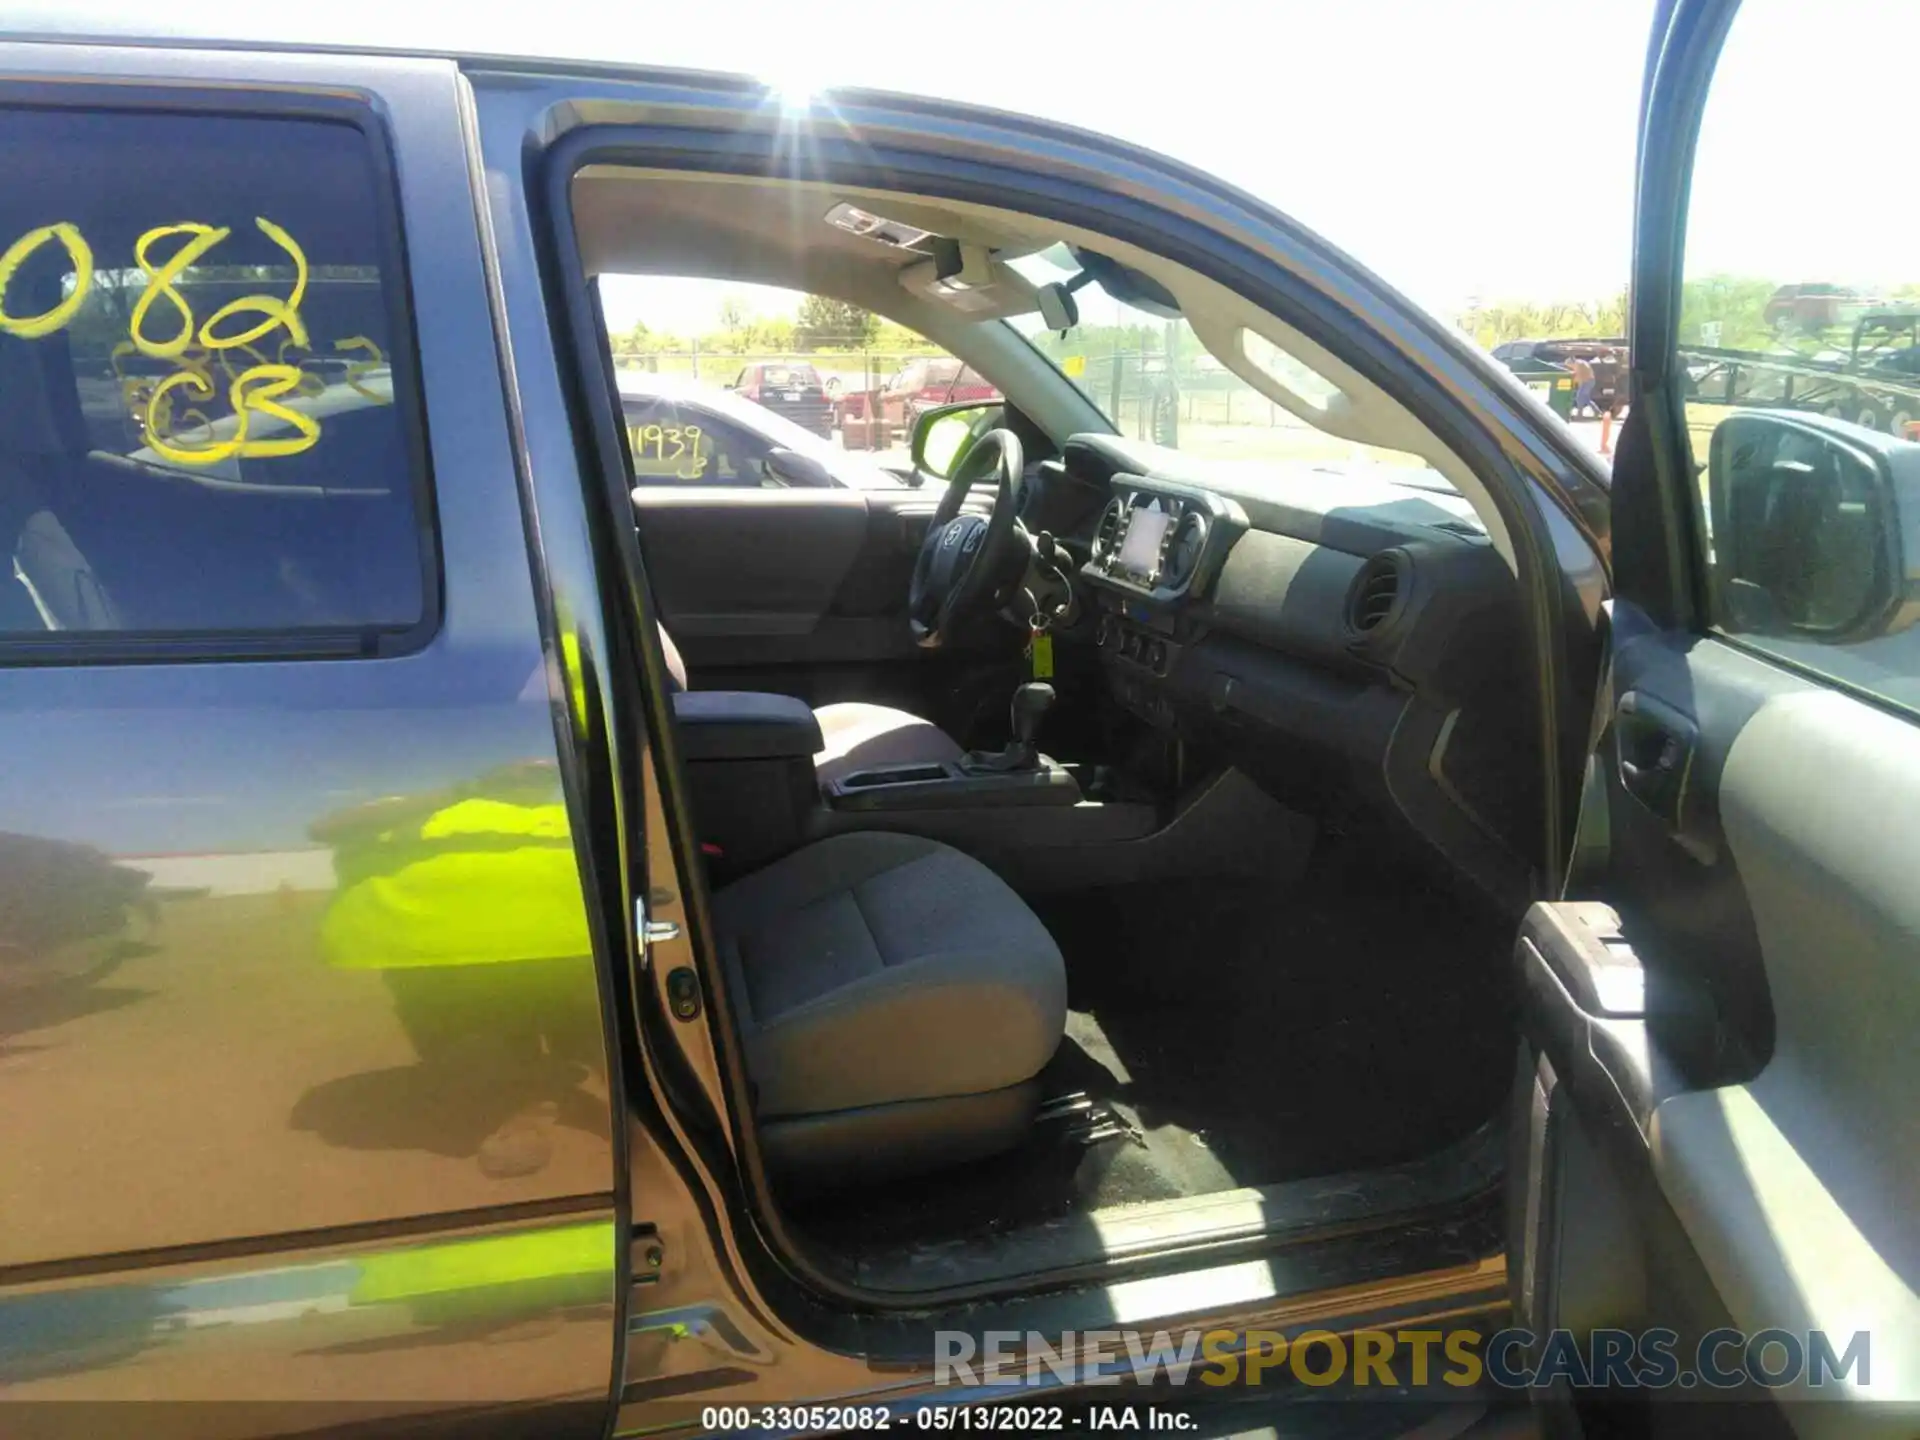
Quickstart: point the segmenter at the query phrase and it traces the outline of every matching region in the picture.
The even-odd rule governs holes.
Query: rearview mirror
[[[1920,615],[1920,446],[1807,412],[1757,411],[1728,416],[1711,437],[1708,472],[1714,583],[1724,623],[1734,631],[1797,637],[1828,643],[1851,643],[1904,630]]]
[[[1048,331],[1062,334],[1078,325],[1079,319],[1077,303],[1072,294],[1063,284],[1051,283],[1037,287],[1035,297],[1043,323]]]
[[[995,424],[1002,407],[999,403],[964,402],[930,409],[922,413],[914,425],[910,443],[910,454],[916,485],[925,477],[948,480],[977,437]]]

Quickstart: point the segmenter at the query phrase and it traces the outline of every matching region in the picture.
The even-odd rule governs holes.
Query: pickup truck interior
[[[1136,245],[1037,216],[881,190],[598,165],[573,180],[574,223],[587,276],[655,275],[769,284],[851,302],[915,330],[970,365],[1005,398],[922,417],[895,489],[789,489],[636,482],[633,507],[711,899],[713,938],[750,1085],[745,1096],[782,1212],[820,1256],[866,1286],[900,1290],[1044,1271],[1206,1236],[1385,1223],[1498,1188],[1517,1033],[1505,957],[1542,861],[1541,758],[1511,545],[1480,481],[1411,412],[1342,358],[1226,289]],[[1271,418],[1246,434],[1160,434],[1054,364],[1030,337],[1065,331],[1102,303]],[[965,428],[946,465],[927,461],[937,424]]]

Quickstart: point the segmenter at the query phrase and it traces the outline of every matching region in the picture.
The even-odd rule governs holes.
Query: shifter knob
[[[1049,683],[1031,682],[1018,686],[1013,694],[1011,706],[1011,724],[1015,743],[1030,747],[1036,740],[1042,721],[1057,699],[1054,689]]]

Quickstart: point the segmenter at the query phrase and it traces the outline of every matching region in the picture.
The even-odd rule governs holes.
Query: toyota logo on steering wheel
[[[941,542],[941,548],[946,549],[954,548],[958,544],[966,526],[963,520],[956,518],[947,525],[945,534]]]

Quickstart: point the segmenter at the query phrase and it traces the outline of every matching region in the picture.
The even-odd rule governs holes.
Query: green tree
[[[647,352],[650,333],[648,328],[643,321],[637,321],[628,332],[609,336],[611,350],[616,355],[631,355]]]
[[[1620,338],[1626,334],[1627,293],[1623,290],[1603,299],[1546,301],[1506,300],[1485,304],[1474,300],[1458,318],[1458,327],[1488,349],[1505,341],[1527,339]]]
[[[801,304],[793,338],[796,348],[809,351],[828,348],[857,350],[870,347],[878,330],[879,320],[873,313],[851,303],[817,295],[807,295]]]
[[[872,341],[873,347],[887,354],[910,355],[930,355],[939,353],[937,348],[917,332],[905,326],[886,319],[880,319]]]
[[[1732,349],[1768,349],[1774,347],[1775,335],[1765,316],[1766,305],[1778,287],[1773,280],[1721,274],[1683,282],[1679,333],[1683,340],[1699,341],[1705,336],[1717,336],[1717,347]]]

